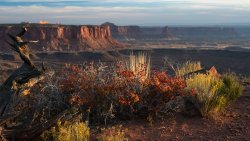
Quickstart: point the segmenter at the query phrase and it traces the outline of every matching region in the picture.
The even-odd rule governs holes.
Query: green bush
[[[225,96],[228,100],[233,101],[231,100],[235,100],[240,96],[241,96],[243,90],[243,86],[241,84],[239,79],[235,73],[227,73],[222,76],[224,86],[223,84],[223,87],[221,89],[221,94]]]
[[[187,89],[195,91],[196,95],[196,99],[198,103],[200,111],[203,116],[210,116],[217,113],[221,112],[230,102],[237,99],[242,93],[243,87],[240,83],[238,77],[233,73],[227,73],[222,76],[222,78],[219,78],[210,74],[198,74],[186,79],[187,87]]]
[[[204,116],[208,115],[211,110],[220,105],[216,105],[216,103],[214,103],[214,101],[217,97],[219,95],[219,91],[222,86],[223,86],[223,82],[219,79],[209,74],[198,74],[186,79],[187,89],[195,91],[196,95],[197,102],[200,103],[197,105],[200,105],[199,108],[202,115]]]
[[[88,125],[82,122],[76,122],[74,123],[66,122],[62,124],[61,122],[58,122],[56,126],[51,128],[51,129],[46,131],[41,135],[42,139],[46,141],[50,140],[57,141],[88,141],[89,139],[90,134],[89,130]]]

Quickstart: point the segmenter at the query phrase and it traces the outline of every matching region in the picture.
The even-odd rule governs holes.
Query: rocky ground
[[[128,140],[137,141],[188,141],[192,140],[217,141],[250,141],[250,85],[245,87],[244,94],[237,100],[226,108],[226,110],[219,116],[215,119],[196,118],[192,117],[186,117],[180,114],[172,117],[167,118],[161,121],[156,122],[151,126],[145,121],[132,121],[126,122],[121,124],[123,129],[126,130],[125,133]],[[94,141],[95,132],[92,132],[92,138]]]

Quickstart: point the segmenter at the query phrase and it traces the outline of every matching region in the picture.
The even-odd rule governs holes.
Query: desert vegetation
[[[131,54],[128,60],[119,61],[112,65],[101,62],[77,64],[67,64],[64,69],[57,71],[50,69],[44,74],[45,78],[29,90],[23,92],[19,97],[19,101],[13,109],[13,111],[18,111],[22,112],[28,109],[32,123],[33,124],[48,122],[54,117],[63,111],[68,110],[67,114],[68,118],[58,122],[41,133],[42,140],[89,140],[90,133],[88,125],[94,126],[99,125],[107,125],[112,124],[119,120],[145,119],[150,124],[161,118],[167,118],[169,114],[177,112],[189,112],[185,107],[185,101],[191,101],[194,107],[200,111],[196,114],[205,117],[212,117],[219,114],[230,102],[238,98],[241,94],[243,88],[240,83],[235,73],[222,74],[222,75],[210,73],[209,70],[201,73],[198,71],[202,69],[200,62],[188,62],[177,65],[175,75],[169,75],[166,71],[150,70],[150,57],[146,54],[140,53],[138,54]],[[127,139],[122,129],[116,130],[112,128],[108,128],[99,134],[97,140],[116,140],[118,141]],[[73,120],[68,117],[74,116]]]
[[[138,119],[147,121],[148,125],[152,126],[155,121],[168,118],[171,115],[178,113],[186,113],[203,118],[212,118],[219,115],[230,103],[240,97],[243,90],[243,88],[237,75],[233,73],[219,74],[213,66],[211,69],[203,69],[201,63],[190,61],[176,65],[168,63],[170,67],[175,73],[171,74],[164,70],[152,69],[150,55],[142,52],[137,54],[131,53],[129,59],[125,59],[109,64],[102,62],[88,62],[80,64],[66,64],[62,70],[55,70],[42,66],[42,70],[38,69],[29,58],[29,53],[24,42],[19,40],[26,31],[24,28],[23,31],[15,37],[10,35],[15,44],[9,43],[20,56],[24,62],[23,66],[13,73],[0,88],[1,95],[0,116],[0,137],[4,139],[18,139],[23,140],[34,139],[63,141],[70,140],[79,141],[91,139],[91,130],[98,130],[96,126],[107,126],[96,135],[95,140],[106,141],[116,141],[129,140],[126,136],[126,131],[117,126],[109,127],[119,122]],[[195,110],[195,113],[190,112]]]
[[[241,95],[243,88],[239,82],[239,81],[236,75],[232,73],[225,74],[220,78],[217,77],[212,74],[208,73],[206,74],[198,74],[186,79],[187,87],[187,89],[191,89],[195,91],[196,91],[196,97],[199,107],[200,111],[203,116],[210,116],[219,112],[227,105],[232,101],[236,99]]]

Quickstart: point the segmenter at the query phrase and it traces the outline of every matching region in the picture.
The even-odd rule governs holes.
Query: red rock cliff
[[[24,37],[24,39],[31,40],[40,40],[37,44],[30,45],[34,51],[76,51],[94,49],[98,49],[113,48],[122,47],[123,45],[118,42],[111,37],[111,32],[109,26],[99,26],[85,25],[81,26],[67,25],[44,25],[32,24],[28,26],[28,33]],[[22,25],[0,25],[0,45],[3,50],[9,50],[10,47],[3,41],[8,38],[6,38],[7,33],[18,33],[20,30]]]

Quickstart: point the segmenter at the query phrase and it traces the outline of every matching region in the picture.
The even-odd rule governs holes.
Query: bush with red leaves
[[[113,110],[116,117],[119,117],[123,119],[130,118],[139,115],[146,118],[150,115],[156,115],[160,113],[168,102],[175,99],[178,95],[179,96],[183,97],[192,95],[192,93],[185,90],[186,85],[184,80],[180,78],[167,75],[165,72],[160,72],[156,71],[151,74],[151,77],[143,81],[140,81],[139,77],[135,75],[132,71],[126,70],[120,70],[119,67],[114,69],[109,67],[105,69],[101,70],[102,66],[98,65],[90,64],[89,66],[85,66],[81,68],[77,66],[73,65],[68,71],[64,73],[65,78],[61,80],[61,89],[64,94],[66,93],[70,95],[69,103],[73,105],[78,105],[82,107],[81,109],[90,110],[90,115],[93,121],[100,120],[107,117],[107,113]]]

